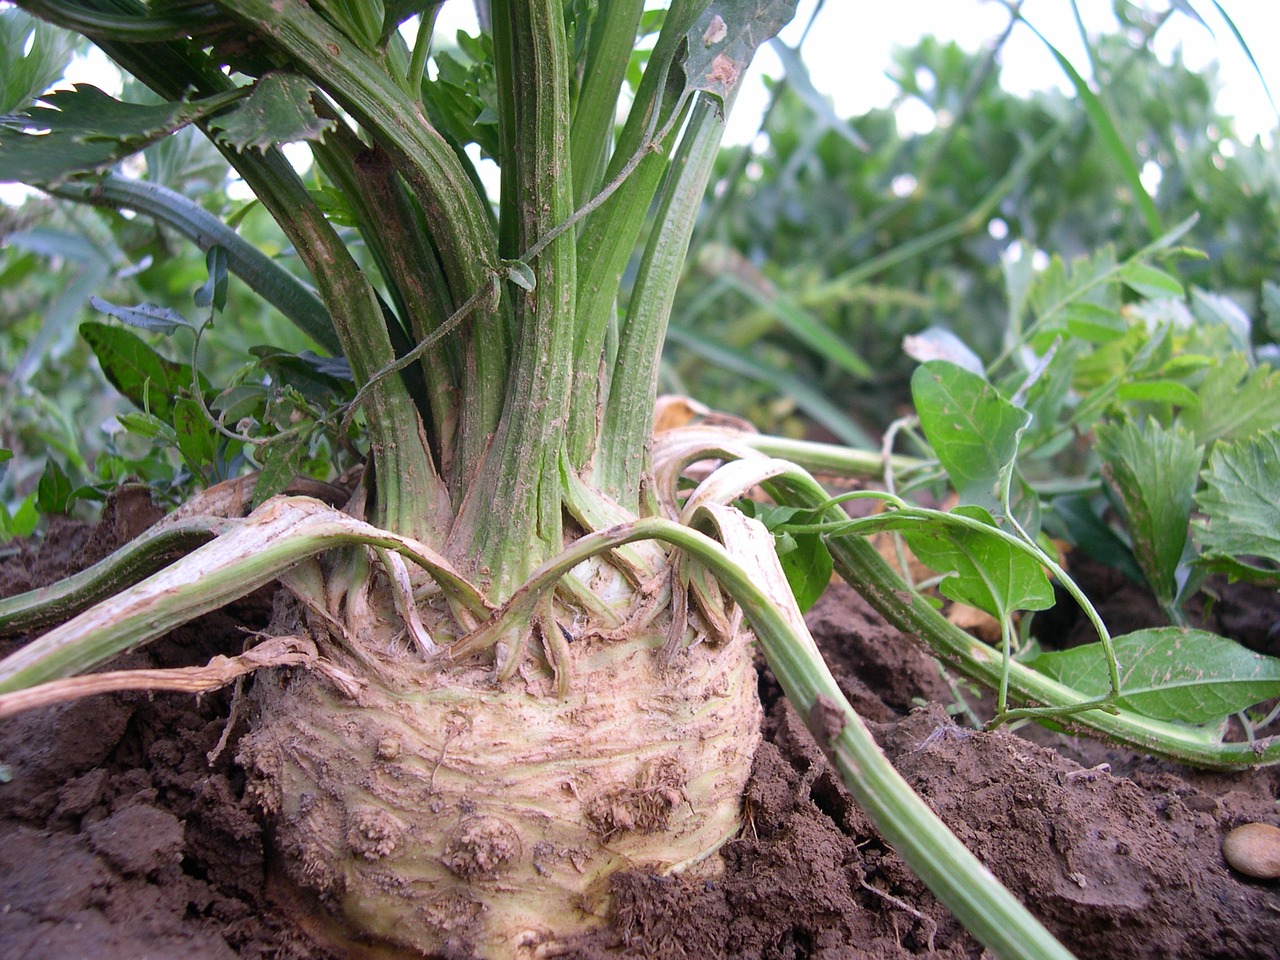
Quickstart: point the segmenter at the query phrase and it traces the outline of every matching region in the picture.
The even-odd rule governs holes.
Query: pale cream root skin
[[[557,697],[550,672],[531,662],[513,680],[497,686],[490,668],[434,670],[406,661],[401,684],[372,681],[353,702],[315,672],[296,671],[259,682],[257,723],[240,748],[252,792],[274,823],[276,850],[292,880],[319,893],[350,929],[410,956],[462,950],[493,959],[531,957],[607,918],[609,876],[624,867],[667,872],[715,867],[715,853],[740,827],[741,799],[758,739],[761,715],[748,634],[723,644],[698,643],[668,664],[660,651],[666,631],[622,642],[588,638],[571,643],[573,680],[567,697]]]

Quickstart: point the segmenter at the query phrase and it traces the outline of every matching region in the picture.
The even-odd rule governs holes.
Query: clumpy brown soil
[[[889,629],[850,589],[836,585],[810,614],[810,623],[852,703],[869,722],[900,771],[965,841],[1081,958],[1280,958],[1280,885],[1246,880],[1226,868],[1219,850],[1224,831],[1250,819],[1280,824],[1280,771],[1204,774],[1038,728],[984,734],[956,726],[943,708],[955,699],[937,667],[916,642]],[[230,716],[232,697],[225,692],[197,699],[171,694],[100,697],[0,723],[0,957],[27,960],[146,958],[340,960],[312,941],[268,883],[263,828],[243,795],[244,776],[233,760],[243,726]],[[651,958],[816,958],[983,957],[982,950],[882,843],[765,671],[760,686],[768,716],[747,797],[747,827],[724,851],[724,876],[698,882],[633,874],[617,880],[614,923],[573,950],[577,960],[620,955]],[[0,596],[28,589],[94,560],[155,519],[146,498],[115,500],[101,529],[68,523],[50,532],[39,549],[22,546],[0,559]],[[265,625],[271,600],[265,591],[127,658],[129,666],[184,666],[242,649],[246,630]],[[1223,594],[1215,625],[1259,646],[1274,642],[1275,598]],[[1103,578],[1104,615],[1130,616],[1140,603],[1126,585]],[[1058,627],[1066,643],[1074,626],[1068,617]]]

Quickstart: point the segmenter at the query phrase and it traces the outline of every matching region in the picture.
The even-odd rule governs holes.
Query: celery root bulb
[[[510,681],[497,682],[491,665],[387,663],[352,700],[316,671],[279,676],[256,685],[256,724],[240,750],[252,793],[272,821],[275,853],[291,881],[316,892],[354,937],[389,955],[528,957],[607,918],[609,877],[624,867],[655,871],[714,870],[716,850],[740,827],[741,799],[759,734],[760,710],[748,634],[724,643],[701,642],[667,662],[660,649],[665,636],[654,632],[624,640],[584,638],[569,644],[573,674],[567,695],[559,696],[546,665],[532,659]]]

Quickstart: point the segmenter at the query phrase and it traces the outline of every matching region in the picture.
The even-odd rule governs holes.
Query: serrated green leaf
[[[1138,631],[1113,639],[1115,653],[1120,665],[1121,705],[1154,719],[1195,724],[1213,723],[1257,703],[1280,696],[1280,659],[1255,653],[1228,639],[1205,631],[1170,627]],[[1043,654],[1028,663],[1032,668],[1091,697],[1105,695],[1110,687],[1105,657],[1099,644],[1091,644],[1064,651]]]
[[[255,508],[268,499],[284,490],[298,473],[306,451],[306,445],[303,438],[296,434],[288,434],[268,444],[259,453],[261,468],[254,490],[254,504]]]
[[[1194,499],[1205,518],[1195,524],[1195,538],[1208,558],[1259,557],[1280,567],[1280,430],[1273,430],[1233,443],[1220,442],[1214,447],[1203,475],[1204,487]]]
[[[1197,407],[1182,414],[1181,422],[1194,433],[1198,441],[1206,445],[1221,439],[1242,439],[1260,431],[1280,427],[1280,372],[1263,367],[1251,369],[1246,356],[1231,353],[1206,369],[1203,380],[1196,391],[1200,401]]]
[[[1216,554],[1212,555],[1201,555],[1196,564],[1206,572],[1225,574],[1232,583],[1243,581],[1259,585],[1280,589],[1280,567],[1261,567],[1236,558]]]
[[[280,144],[309,140],[321,141],[335,125],[334,121],[318,117],[311,99],[314,86],[303,75],[287,72],[274,72],[261,77],[254,85],[249,95],[234,107],[211,120],[208,127],[216,133],[219,142],[241,152],[251,148],[263,151]]]
[[[475,141],[484,157],[497,158],[500,149],[496,109],[498,98],[491,35],[486,33],[473,38],[461,30],[457,32],[458,51],[441,50],[433,56],[437,70],[435,79],[424,80],[424,104],[431,122],[447,138],[462,146]]]
[[[1038,351],[1043,352],[1057,335],[1064,331],[1066,310],[1084,302],[1108,311],[1118,311],[1120,305],[1119,286],[1111,281],[1117,269],[1114,249],[1108,245],[1093,252],[1090,256],[1078,258],[1068,263],[1057,255],[1051,257],[1048,267],[1034,276],[1026,297],[1035,318],[1035,334],[1030,343]]]
[[[1122,383],[1117,389],[1117,399],[1124,401],[1169,403],[1185,407],[1199,407],[1200,401],[1196,393],[1184,385],[1173,380],[1148,380]]]
[[[993,515],[1002,512],[999,493],[1004,471],[1010,468],[1017,451],[1020,434],[1030,421],[1030,415],[1007,401],[983,378],[947,361],[930,361],[917,368],[911,380],[912,395],[925,435],[964,503],[980,505]]]
[[[688,53],[684,66],[687,89],[706,91],[724,103],[736,86],[758,47],[776,35],[794,16],[798,0],[712,0],[687,34]]]
[[[94,322],[86,322],[80,326],[80,333],[94,352],[109,382],[140,409],[148,410],[165,423],[172,423],[175,399],[184,391],[189,390],[192,384],[192,372],[188,365],[173,362],[161,356],[139,337],[127,330]],[[202,383],[202,390],[208,386]]]
[[[1120,272],[1122,282],[1141,295],[1151,299],[1172,298],[1182,298],[1186,292],[1181,282],[1169,274],[1149,264],[1140,262],[1132,262],[1125,265]]]
[[[1038,560],[995,534],[995,523],[990,513],[978,506],[961,506],[953,510],[955,514],[978,520],[993,529],[990,534],[966,527],[943,523],[904,526],[901,531],[916,557],[936,572],[950,574],[939,583],[939,591],[948,598],[980,609],[1001,620],[1018,610],[1043,610],[1054,605],[1054,593],[1051,584]]]
[[[63,468],[53,457],[46,459],[45,467],[38,483],[36,505],[40,513],[47,515],[60,515],[66,513],[72,491],[72,484]]]
[[[195,305],[199,308],[220,311],[225,308],[228,273],[228,261],[226,249],[219,245],[213,245],[206,254],[206,266],[208,278],[194,296]]]
[[[1188,538],[1192,501],[1204,452],[1190,432],[1177,425],[1167,429],[1153,419],[1142,426],[1131,421],[1105,423],[1097,429],[1097,449],[1103,460],[1103,475],[1122,501],[1134,554],[1156,598],[1164,605],[1171,604],[1180,590],[1176,579]]]
[[[154,332],[169,335],[179,328],[193,329],[193,325],[176,310],[148,303],[144,303],[132,306],[123,306],[114,304],[92,295],[88,301],[95,310],[118,319],[132,326]]]
[[[196,101],[153,104],[133,104],[116,100],[90,84],[76,84],[73,90],[59,90],[40,98],[45,105],[31,108],[21,130],[0,127],[0,182],[23,182],[53,187],[75,173],[104,170],[119,160],[236,100],[241,93],[222,94]]]
[[[63,75],[77,42],[75,35],[43,22],[14,7],[0,10],[0,116],[13,114],[27,107]]]
[[[201,475],[207,475],[215,460],[217,447],[217,433],[198,403],[189,397],[183,397],[176,400],[174,406],[173,423],[178,449],[194,472]]]

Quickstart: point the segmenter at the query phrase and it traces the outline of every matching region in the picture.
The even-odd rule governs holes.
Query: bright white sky
[[[896,0],[888,6],[857,0],[825,0],[802,51],[816,89],[832,97],[839,116],[854,116],[891,102],[897,87],[886,75],[893,46],[910,46],[926,33],[958,42],[966,50],[975,51],[1001,34],[1010,18],[1003,4],[992,0]],[[1219,110],[1237,118],[1237,132],[1246,142],[1261,134],[1269,134],[1280,124],[1258,76],[1231,31],[1210,0],[1190,0],[1209,28],[1180,13],[1163,26],[1156,40],[1156,50],[1167,62],[1179,46],[1189,67],[1196,70],[1217,59],[1219,65]],[[1019,94],[1055,87],[1069,93],[1071,84],[1041,40],[1019,23],[1001,53],[1001,84]],[[1218,0],[1244,37],[1273,94],[1280,99],[1280,5],[1273,0]],[[1068,0],[1025,0],[1021,13],[1088,78],[1088,61]],[[728,136],[739,143],[753,136],[766,98],[757,79],[753,88],[742,89]],[[1083,22],[1091,35],[1117,29],[1112,0],[1077,0]],[[794,47],[819,0],[801,0],[797,15],[780,37]],[[782,75],[776,56],[767,47],[759,53],[753,72]],[[1169,0],[1146,0],[1149,9],[1169,9]]]

